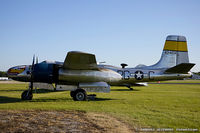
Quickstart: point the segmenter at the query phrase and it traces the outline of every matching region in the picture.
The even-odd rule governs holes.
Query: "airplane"
[[[14,80],[26,82],[30,82],[29,89],[24,91],[21,96],[21,100],[31,100],[33,96],[32,92],[33,90],[33,83],[37,82],[44,83],[59,85],[73,85],[77,87],[69,92],[74,101],[84,101],[87,99],[87,95],[86,91],[91,91],[95,92],[102,91],[110,91],[110,86],[125,86],[130,88],[138,83],[145,82],[149,82],[169,80],[182,79],[187,78],[193,75],[188,71],[196,64],[192,63],[189,63],[188,51],[186,38],[184,36],[174,35],[169,35],[166,39],[164,47],[160,60],[155,64],[150,66],[140,65],[133,68],[126,68],[127,64],[122,63],[120,67],[109,65],[97,64],[96,59],[94,54],[76,51],[69,51],[64,61],[65,62],[61,62],[53,61],[54,62],[44,61],[38,64],[38,59],[35,64],[35,57],[33,57],[32,65],[24,65],[16,66],[11,68],[7,71],[8,77]]]

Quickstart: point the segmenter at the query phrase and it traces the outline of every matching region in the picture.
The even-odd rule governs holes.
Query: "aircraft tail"
[[[170,35],[168,36],[167,36],[166,40],[162,54],[162,55],[159,61],[154,65],[153,65],[149,67],[156,68],[170,68],[175,66],[179,64],[185,63],[189,63],[188,51],[186,38],[183,36],[174,35]]]

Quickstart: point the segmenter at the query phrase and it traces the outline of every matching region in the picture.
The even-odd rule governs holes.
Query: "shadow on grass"
[[[34,98],[28,102],[59,102],[73,100],[70,98],[48,98],[44,99],[46,98],[34,99]]]
[[[35,99],[28,101],[31,102],[58,102],[67,101],[71,101],[74,99],[72,98],[56,98],[58,99],[54,98],[50,98],[44,99],[46,98],[42,98],[40,99]],[[100,98],[94,97],[96,98],[87,98],[87,101],[104,101],[111,100],[115,100],[117,99],[105,98]]]
[[[61,98],[55,99],[57,98],[47,99],[43,99],[45,98],[41,99],[34,99],[28,102],[58,102],[67,101],[71,101],[74,99],[70,98]],[[104,101],[111,100],[115,100],[117,99],[105,98],[88,98],[87,101]],[[75,100],[74,102],[76,102]]]
[[[74,99],[70,98],[51,98],[53,99],[49,98],[47,99],[43,98],[39,99],[34,99],[34,96],[32,100],[21,100],[21,98],[15,98],[3,96],[0,96],[0,104],[6,103],[10,103],[23,102],[39,102],[37,103],[42,102],[55,102],[70,101]],[[88,101],[106,101],[111,100],[115,100],[117,99],[105,98],[88,98]]]
[[[6,90],[0,90],[0,92],[10,92],[17,91],[15,92],[22,91],[20,92],[24,91],[24,89],[20,89],[14,90],[13,89],[9,90],[8,89]]]
[[[106,101],[111,100],[115,100],[117,99],[105,98],[100,98],[94,97],[96,98],[88,98],[88,101]]]
[[[46,89],[35,89],[37,90],[33,89],[33,93],[44,93],[55,92],[57,91]],[[24,91],[29,89],[18,89],[12,90],[14,89],[9,90],[7,89],[5,90],[0,90],[0,92],[8,92],[19,91],[23,92]]]
[[[35,90],[34,88],[33,93],[37,93],[35,94],[39,93],[37,94],[42,93],[46,93],[55,92],[57,91],[46,89],[37,89]]]
[[[111,89],[111,91],[141,91],[137,89],[129,90],[131,89],[129,89]]]
[[[19,98],[15,98],[3,96],[0,96],[0,104],[5,103],[13,103],[20,102],[23,101]]]

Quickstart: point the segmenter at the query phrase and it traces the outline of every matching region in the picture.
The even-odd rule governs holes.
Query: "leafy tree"
[[[0,71],[0,77],[7,77],[8,76],[6,72],[2,71]]]
[[[200,75],[200,72],[195,72],[194,74]]]

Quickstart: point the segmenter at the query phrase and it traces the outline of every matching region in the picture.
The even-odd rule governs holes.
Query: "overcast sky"
[[[0,70],[6,70],[10,67],[18,65],[31,64],[33,54],[35,54],[39,57],[39,61],[46,60],[64,61],[66,55],[68,51],[80,51],[89,52],[95,54],[98,62],[106,61],[107,64],[119,66],[122,62],[127,63],[130,67],[134,67],[139,64],[151,65],[157,62],[160,58],[164,44],[167,35],[183,35],[187,37],[190,62],[197,64],[191,71],[200,71],[200,0],[113,0],[0,0]]]

